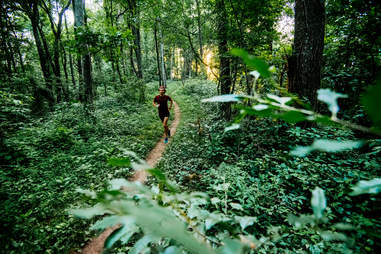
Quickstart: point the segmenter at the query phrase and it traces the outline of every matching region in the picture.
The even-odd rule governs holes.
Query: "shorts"
[[[170,113],[168,112],[160,112],[159,110],[159,116],[162,122],[163,122],[165,117],[169,117]]]

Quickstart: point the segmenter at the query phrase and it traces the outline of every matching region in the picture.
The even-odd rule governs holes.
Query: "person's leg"
[[[164,117],[163,124],[164,129],[164,133],[165,137],[168,137],[168,123],[167,125],[169,117]]]

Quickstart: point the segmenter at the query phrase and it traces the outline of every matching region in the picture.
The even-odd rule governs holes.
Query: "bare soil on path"
[[[168,144],[164,144],[163,139],[164,137],[160,139],[160,140],[151,151],[145,159],[148,164],[153,168],[156,166],[164,151],[166,147],[171,141],[176,132],[177,127],[180,121],[181,113],[179,108],[176,102],[174,102],[174,110],[175,114],[174,119],[170,127],[171,138],[169,138]],[[97,237],[93,238],[81,251],[82,254],[102,254],[103,250],[104,243],[109,236],[117,229],[121,226],[116,224],[115,226],[108,228]],[[142,183],[145,183],[147,179],[147,172],[144,170],[140,170],[135,172],[135,174],[128,180],[133,181],[138,181]]]

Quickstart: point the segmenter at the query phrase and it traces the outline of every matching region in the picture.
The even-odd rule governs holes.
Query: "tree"
[[[45,1],[41,1],[41,5],[44,10],[48,16],[54,37],[53,54],[53,70],[55,77],[56,88],[57,102],[61,102],[63,94],[67,101],[68,99],[68,93],[67,88],[62,86],[61,74],[60,61],[60,50],[62,47],[61,37],[62,29],[63,16],[65,12],[69,7],[71,0],[69,0],[65,5],[58,13],[58,23],[56,24],[53,17],[52,11],[52,7],[50,3],[47,5]],[[57,1],[55,5],[58,5]]]
[[[91,72],[91,59],[90,54],[87,43],[84,41],[82,41],[82,46],[81,55],[78,62],[79,64],[78,68],[80,69],[80,72],[83,76],[83,95],[84,105],[86,109],[91,108],[93,103],[93,90]],[[75,26],[77,30],[81,29],[85,29],[86,24],[85,11],[85,0],[74,0],[74,6]],[[79,37],[78,39],[82,40],[84,39]]]
[[[228,25],[226,17],[226,13],[225,4],[224,0],[216,0],[217,24],[217,30],[218,52],[220,64],[219,69],[219,82],[221,90],[221,94],[229,94],[231,91],[230,61],[230,57],[228,54]],[[222,106],[222,113],[225,119],[231,119],[231,109],[229,103],[223,103]]]
[[[322,60],[324,43],[325,19],[325,4],[324,0],[295,0],[295,24],[294,45],[293,54],[289,59],[288,88],[290,92],[298,94],[301,98],[307,98],[315,109],[317,106],[317,102],[316,91],[320,88]]]

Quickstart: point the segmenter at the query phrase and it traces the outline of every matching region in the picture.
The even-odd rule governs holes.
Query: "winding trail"
[[[179,108],[176,102],[174,102],[174,109],[175,115],[170,127],[171,137],[167,145],[163,143],[163,138],[158,142],[145,159],[148,164],[153,168],[156,166],[164,151],[166,147],[171,141],[176,132],[177,127],[180,121],[181,113]],[[97,237],[93,238],[81,251],[82,254],[102,254],[103,250],[104,243],[108,237],[117,229],[121,226],[116,224],[115,226],[108,228]],[[128,180],[133,181],[138,181],[142,183],[146,182],[147,178],[147,172],[144,170],[140,170],[135,172],[135,174]]]

